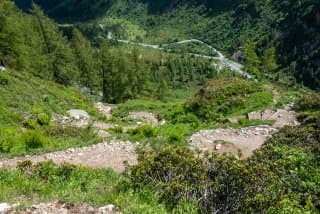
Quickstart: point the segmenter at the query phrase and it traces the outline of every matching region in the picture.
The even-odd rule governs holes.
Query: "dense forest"
[[[320,213],[320,95],[320,3],[315,0],[235,0],[167,0],[161,1],[139,0],[33,0],[0,0],[0,202],[20,203],[16,206],[27,213],[38,210],[36,203],[58,201],[51,209],[74,209],[75,213],[102,213],[99,207],[111,203],[112,213],[266,213],[270,214],[305,213]],[[237,61],[243,65],[240,73],[225,66],[218,66],[219,59],[223,63]],[[178,43],[192,38],[197,39],[198,43]],[[155,44],[157,48],[151,48],[140,44]],[[79,205],[93,206],[84,211]],[[197,144],[209,144],[204,150]],[[246,71],[252,78],[245,78]]]
[[[230,56],[234,55],[245,64],[249,61],[249,66],[248,70],[255,74],[258,73],[250,67],[251,60],[255,61],[255,66],[260,68],[272,75],[276,72],[288,74],[294,77],[296,81],[314,89],[319,89],[319,39],[320,8],[319,3],[315,0],[291,1],[256,1],[252,0],[238,1],[222,1],[218,0],[210,1],[161,1],[157,2],[144,0],[128,1],[124,0],[114,1],[82,1],[78,3],[71,1],[40,1],[34,1],[39,4],[45,9],[49,15],[62,23],[76,22],[80,21],[84,32],[88,33],[90,39],[94,39],[96,35],[90,35],[91,29],[95,23],[104,23],[116,35],[133,39],[161,41],[170,41],[183,38],[194,38],[201,39],[228,53]],[[277,66],[264,66],[264,57],[274,55]],[[257,56],[256,60],[246,54],[246,47],[250,47],[254,53],[254,57]],[[23,8],[28,8],[28,2],[15,0]],[[90,25],[82,24],[87,21]],[[125,29],[120,26],[127,26]],[[157,40],[151,39],[157,37]],[[125,31],[129,30],[130,34]]]
[[[1,38],[0,49],[0,54],[1,64],[22,71],[31,73],[36,76],[59,83],[67,85],[73,85],[77,84],[88,89],[93,93],[97,93],[103,91],[105,101],[112,103],[116,103],[141,96],[147,95],[164,99],[166,92],[169,87],[173,88],[182,87],[186,82],[195,85],[204,83],[208,78],[212,78],[218,75],[217,70],[211,61],[187,55],[165,54],[156,54],[152,58],[143,57],[137,48],[129,49],[117,49],[109,47],[107,40],[102,38],[99,42],[98,46],[93,46],[87,38],[76,28],[73,30],[69,40],[60,30],[58,25],[53,20],[49,19],[39,7],[34,4],[28,15],[22,12],[10,1],[5,1],[1,3],[1,13],[5,15],[1,17],[1,29],[0,34]]]

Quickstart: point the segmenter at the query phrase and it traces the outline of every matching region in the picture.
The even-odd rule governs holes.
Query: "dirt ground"
[[[229,129],[202,130],[192,135],[189,140],[191,148],[198,148],[205,151],[213,151],[217,152],[221,154],[226,153],[230,153],[234,155],[238,158],[246,158],[252,155],[255,150],[261,147],[266,140],[275,132],[281,128],[285,126],[294,126],[299,124],[297,121],[295,112],[291,111],[289,107],[285,109],[271,110],[258,111],[249,113],[246,117],[250,120],[271,120],[275,121],[274,126],[256,126],[237,129],[227,128]]]
[[[207,151],[215,151],[221,154],[226,153],[231,153],[240,158],[246,158],[252,155],[254,150],[260,148],[263,143],[267,140],[276,129],[268,126],[259,126],[255,127],[251,127],[239,129],[225,129],[207,130],[203,130],[193,135],[190,139],[190,145],[199,149]],[[219,143],[221,145],[221,149],[217,150],[216,147]],[[242,154],[241,157],[239,157],[239,153],[240,149]]]
[[[63,151],[54,152],[40,155],[17,157],[10,159],[0,159],[0,168],[15,168],[19,162],[27,160],[37,163],[43,161],[47,161],[51,160],[56,163],[59,164],[66,162],[73,164],[77,164],[93,168],[110,168],[118,172],[122,172],[125,168],[124,161],[127,161],[131,165],[136,164],[137,160],[137,156],[135,150],[135,145],[128,141],[127,142],[117,141],[112,141],[109,143],[105,142],[87,147],[79,148],[73,148]]]

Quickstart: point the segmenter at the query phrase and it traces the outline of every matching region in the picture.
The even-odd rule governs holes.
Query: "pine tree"
[[[27,67],[28,62],[26,58],[29,50],[27,46],[25,45],[24,32],[28,31],[28,26],[25,25],[24,20],[27,17],[19,11],[16,7],[13,2],[5,0],[0,2],[0,63],[18,69],[22,69]]]
[[[76,58],[76,61],[80,72],[79,76],[80,84],[92,90],[97,89],[98,85],[97,86],[98,81],[97,72],[95,72],[96,65],[97,63],[95,59],[94,58],[94,50],[91,45],[90,43],[82,34],[78,29],[74,29],[73,34],[72,41]]]
[[[266,72],[270,72],[275,71],[278,67],[276,60],[276,58],[275,54],[276,50],[275,47],[270,47],[266,49],[265,50],[262,57],[262,65],[264,69]]]
[[[260,76],[261,74],[259,70],[260,65],[261,61],[256,52],[256,44],[254,43],[249,43],[244,46],[245,65],[245,70],[248,72],[253,74],[257,76]]]
[[[44,44],[45,52],[48,56],[49,62],[50,76],[45,78],[51,79],[59,83],[65,84],[69,84],[77,78],[78,72],[75,63],[74,64],[75,59],[71,48],[66,38],[62,34],[59,30],[58,25],[48,18],[41,9],[41,8],[34,4],[32,6],[32,13],[35,19],[35,23],[37,24],[39,33],[41,34],[42,40]]]
[[[101,48],[100,52],[101,56],[101,74],[102,84],[101,82],[102,87],[103,99],[104,102],[112,102],[113,100],[113,92],[114,84],[113,77],[114,79],[113,70],[114,68],[113,57],[110,52],[108,44],[106,40],[102,40],[101,44]]]

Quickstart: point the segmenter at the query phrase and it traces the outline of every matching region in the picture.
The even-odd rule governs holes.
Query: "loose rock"
[[[110,204],[109,205],[102,207],[101,206],[98,210],[98,214],[110,214],[114,213],[115,207],[114,205]]]
[[[0,203],[0,214],[5,214],[9,212],[12,208],[9,204],[5,203]]]
[[[85,119],[89,119],[90,117],[88,113],[86,111],[78,109],[72,109],[67,112],[71,118],[75,119],[76,120]]]

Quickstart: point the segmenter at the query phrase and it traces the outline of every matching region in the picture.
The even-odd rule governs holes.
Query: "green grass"
[[[97,111],[93,106],[93,102],[76,90],[48,81],[43,80],[24,73],[20,73],[13,71],[0,74],[2,79],[8,80],[0,85],[0,151],[3,156],[10,156],[26,154],[30,154],[63,149],[71,147],[91,144],[97,142],[98,138],[91,129],[81,130],[83,129],[57,127],[50,122],[52,114],[55,113],[66,115],[66,111],[72,109],[84,109],[94,118],[99,115]]]
[[[257,110],[269,108],[273,107],[273,98],[274,96],[271,90],[263,83],[251,81],[239,78],[232,77],[230,78],[224,78],[208,81],[199,91],[194,97],[187,102],[186,106],[189,112],[191,112],[198,116],[204,120],[213,121],[223,121],[230,117],[242,115]]]
[[[295,102],[296,100],[302,96],[302,92],[296,90],[294,91],[286,89],[288,90],[283,92],[282,92],[280,97],[278,101],[277,102],[276,107],[280,108],[286,105],[286,104],[290,104]]]
[[[56,201],[58,200],[73,204],[76,203],[87,203],[93,206],[99,207],[108,204],[114,204],[121,209],[122,213],[166,213],[164,206],[159,203],[156,197],[146,192],[134,192],[130,189],[126,189],[127,178],[112,171],[107,169],[90,169],[83,167],[66,164],[58,166],[50,162],[44,162],[32,167],[29,162],[25,162],[16,170],[0,170],[0,201],[4,201],[8,203],[20,203],[22,208],[28,206],[39,203]]]

